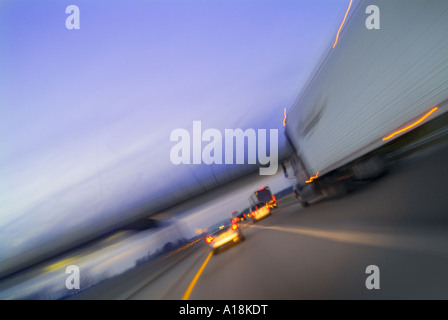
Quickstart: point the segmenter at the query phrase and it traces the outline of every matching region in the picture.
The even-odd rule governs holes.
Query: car
[[[234,210],[231,212],[232,222],[240,224],[244,224],[248,222],[250,218],[250,209],[248,208],[247,208],[240,213],[238,210]]]
[[[231,219],[227,219],[217,224],[213,225],[209,230],[208,236],[206,236],[205,240],[208,245],[212,248],[213,254],[217,254],[222,248],[241,242],[245,240],[245,238],[238,224],[231,221]]]
[[[231,213],[232,222],[237,223],[241,222],[240,221],[240,214],[238,210],[233,210]]]
[[[271,209],[269,205],[263,202],[258,202],[258,203],[252,206],[251,209],[251,215],[253,220],[251,221],[256,222],[263,218],[272,214],[271,211]]]
[[[246,224],[251,221],[251,214],[250,207],[246,208],[240,212],[238,214],[236,219],[232,221],[236,221],[238,224],[242,225]]]

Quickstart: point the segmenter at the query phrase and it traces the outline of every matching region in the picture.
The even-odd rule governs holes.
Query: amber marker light
[[[318,177],[319,172],[317,172],[315,176],[310,177],[310,179],[304,182],[309,183],[311,182]]]
[[[333,47],[334,49],[338,41],[339,35],[340,32],[346,20],[348,14],[350,10],[352,3],[353,0],[350,0],[350,2],[348,8],[346,12],[343,20],[340,26],[336,36],[336,39],[333,45]]]
[[[438,110],[438,107],[437,106],[433,108],[425,114],[419,119],[415,122],[403,128],[392,133],[387,136],[382,138],[383,141],[388,140],[395,136],[396,135],[406,131],[414,127],[422,122],[427,118],[433,113]]]
[[[286,124],[286,116],[287,118],[286,112],[286,108],[284,108],[284,116],[283,125],[285,128]]]

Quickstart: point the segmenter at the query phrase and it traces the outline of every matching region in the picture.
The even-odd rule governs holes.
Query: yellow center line
[[[208,262],[212,255],[213,251],[211,251],[203,263],[198,271],[184,294],[181,299],[184,300],[188,300],[190,295],[193,290],[195,285],[203,271]]]
[[[435,241],[440,242],[440,236],[428,237],[428,233],[420,233],[411,235],[402,233],[388,234],[390,233],[351,231],[336,231],[320,229],[297,227],[263,226],[255,226],[255,228],[279,231],[314,237],[332,241],[353,244],[364,245],[392,249],[404,249],[413,251],[434,252],[446,252],[446,247],[440,247],[434,246]]]

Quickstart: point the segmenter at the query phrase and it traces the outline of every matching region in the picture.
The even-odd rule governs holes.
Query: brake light
[[[232,230],[237,230],[238,229],[238,225],[236,224],[232,224]]]
[[[215,239],[211,236],[207,236],[206,239],[206,243],[210,243]]]
[[[276,197],[274,196],[272,197],[274,201],[276,201]]]

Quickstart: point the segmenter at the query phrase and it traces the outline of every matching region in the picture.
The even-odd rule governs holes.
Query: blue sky
[[[284,108],[289,108],[324,52],[331,46],[350,0],[294,0],[256,1],[230,0],[200,1],[181,0],[175,1],[40,1],[6,0],[0,4],[0,215],[0,261],[11,259],[48,241],[63,241],[69,233],[94,232],[98,225],[113,224],[125,219],[122,213],[135,205],[212,176],[211,168],[205,165],[191,166],[174,166],[170,161],[170,132],[177,128],[191,129],[193,120],[201,120],[204,128],[279,129],[280,145],[284,145],[282,124]],[[80,7],[81,30],[66,30],[65,25],[65,9],[70,3]],[[218,173],[224,171],[222,164],[213,168]]]

